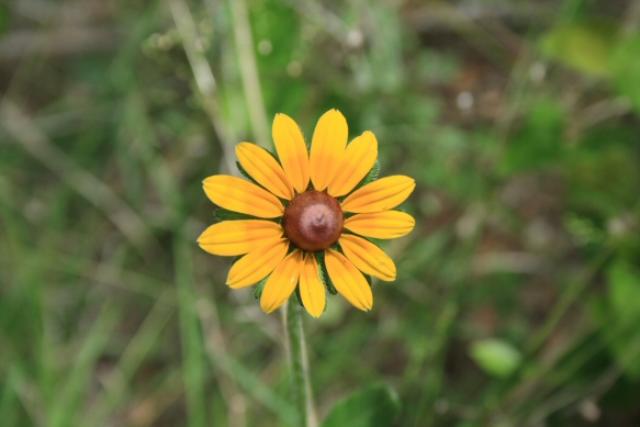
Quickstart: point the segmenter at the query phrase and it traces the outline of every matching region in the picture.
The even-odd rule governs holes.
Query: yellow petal
[[[236,155],[241,166],[253,179],[272,193],[279,197],[287,200],[291,200],[293,196],[293,189],[286,177],[282,168],[275,158],[265,149],[255,144],[244,142],[236,145]]]
[[[396,277],[396,268],[392,259],[381,249],[372,243],[363,238],[354,235],[344,234],[339,238],[339,243],[347,259],[352,262],[354,266],[364,273],[377,277],[382,280],[387,281],[393,281]]]
[[[285,173],[289,181],[298,193],[302,193],[306,190],[309,182],[309,164],[308,155],[302,132],[296,123],[291,117],[280,113],[275,116],[272,127],[272,135],[277,153]]]
[[[383,211],[385,212],[370,213],[353,215],[345,220],[344,224],[344,228],[366,237],[381,239],[394,239],[405,235],[412,231],[415,225],[415,221],[413,217],[406,213],[398,211]]]
[[[366,131],[349,143],[346,149],[335,174],[329,185],[328,193],[335,197],[343,196],[348,193],[367,175],[374,165],[378,154],[378,144],[375,136],[371,131]]]
[[[367,311],[371,310],[373,303],[373,298],[371,288],[367,281],[360,271],[346,258],[340,253],[334,250],[329,249],[325,251],[325,262],[328,274],[333,284],[338,292],[353,305],[360,310]]]
[[[217,205],[225,209],[232,211],[250,215],[261,218],[273,218],[282,216],[284,209],[283,205],[274,195],[252,183],[237,177],[225,175],[216,175],[206,178],[203,182],[204,191],[209,199]]]
[[[411,178],[406,176],[396,175],[383,178],[370,183],[360,188],[348,196],[342,203],[342,209],[347,212],[358,213],[368,213],[379,212],[391,209],[397,206],[407,199],[415,187],[415,181]]]
[[[277,309],[287,300],[294,290],[297,284],[303,262],[303,257],[301,252],[297,250],[285,257],[271,274],[266,283],[261,296],[260,305],[263,311],[270,313]]]
[[[260,281],[275,269],[278,264],[284,259],[288,250],[289,244],[288,240],[283,238],[270,243],[270,244],[252,250],[233,264],[228,274],[227,283],[231,288],[240,288],[252,285]]]
[[[332,180],[338,168],[340,161],[343,157],[348,137],[348,126],[345,118],[339,110],[332,109],[323,114],[318,121],[313,134],[310,156],[310,168],[311,178],[315,190],[320,191],[324,190]]]
[[[320,271],[315,256],[309,252],[305,257],[304,262],[300,276],[299,290],[303,305],[310,315],[317,318],[323,313],[326,301],[325,291],[325,287],[320,277]]]
[[[202,233],[198,239],[198,243],[202,249],[214,255],[231,256],[242,255],[249,252],[257,247],[263,246],[277,242],[282,238],[283,231],[281,226],[275,222],[260,220],[234,220],[220,222],[209,227]]]

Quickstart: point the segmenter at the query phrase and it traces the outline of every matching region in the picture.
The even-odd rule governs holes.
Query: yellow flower
[[[277,113],[273,122],[272,133],[278,160],[268,151],[254,144],[244,142],[236,145],[236,153],[241,167],[255,183],[232,176],[215,175],[203,180],[204,191],[212,202],[224,209],[246,215],[251,218],[222,221],[207,228],[197,240],[201,248],[214,255],[243,256],[232,265],[226,283],[232,288],[241,288],[253,285],[267,278],[260,297],[261,308],[268,314],[281,306],[297,288],[302,303],[310,315],[317,317],[324,311],[326,300],[324,279],[326,273],[336,291],[358,309],[369,311],[373,305],[372,291],[365,275],[374,276],[384,281],[395,281],[396,267],[391,258],[366,238],[389,239],[405,236],[413,229],[415,221],[410,215],[394,209],[412,193],[416,183],[412,178],[399,175],[387,177],[359,186],[373,168],[377,158],[377,140],[372,132],[366,131],[347,144],[348,130],[346,118],[334,108],[321,116],[313,133],[310,154],[307,150],[302,132],[294,120],[286,115]]]

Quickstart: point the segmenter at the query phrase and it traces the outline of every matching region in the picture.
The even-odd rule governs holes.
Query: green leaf
[[[8,29],[10,20],[9,12],[8,7],[4,5],[0,5],[0,34],[4,33]]]
[[[355,187],[352,191],[353,192],[367,184],[372,182],[378,179],[380,171],[380,166],[379,159],[378,161],[377,159],[372,168],[369,172]]]
[[[625,260],[617,260],[609,269],[607,273],[608,289],[608,300],[607,308],[599,318],[603,335],[611,353],[616,362],[630,379],[640,378],[640,332],[637,326],[640,319],[640,272]]]
[[[637,146],[638,139],[637,132],[626,126],[621,126],[621,122],[613,120],[610,124],[592,130],[583,136],[577,144],[567,150],[561,167],[568,180],[566,186],[572,190],[567,193],[568,206],[572,206],[570,211],[586,217],[592,228],[599,230],[597,238],[601,241],[607,237],[609,233],[603,223],[603,218],[614,218],[619,216],[623,206],[633,206],[637,200],[637,184],[640,179],[637,157],[629,154],[631,147]]]
[[[616,316],[621,322],[630,323],[640,320],[640,273],[636,272],[627,262],[619,261],[612,265],[608,272],[607,276],[609,284],[609,298],[612,309],[615,311]]]
[[[507,146],[507,150],[501,171],[508,174],[525,170],[538,169],[557,162],[563,155],[562,135],[565,127],[565,113],[561,105],[554,99],[543,97],[532,102],[526,114],[522,126],[514,136],[512,142]]]
[[[542,39],[540,46],[543,54],[561,63],[585,74],[597,77],[607,77],[610,73],[610,60],[616,44],[616,26],[600,22],[585,22],[576,24],[562,25],[558,26],[549,31]]]
[[[254,297],[256,300],[260,300],[263,290],[269,276],[267,276],[257,283],[254,290]]]
[[[598,227],[591,219],[571,213],[567,217],[565,220],[565,225],[568,231],[576,241],[584,245],[593,244],[598,244],[604,241],[607,237],[601,228]]]
[[[640,34],[637,34],[624,40],[619,43],[615,52],[612,56],[611,63],[613,82],[620,93],[628,97],[636,111],[640,114]]]
[[[318,263],[320,272],[321,278],[327,289],[330,294],[335,295],[338,293],[330,278],[326,267],[324,255],[324,251],[320,251],[316,253],[316,259]]]
[[[369,183],[378,179],[380,171],[380,165],[379,160],[376,160],[371,170],[363,180],[362,185],[368,184]]]
[[[387,427],[392,425],[400,410],[400,402],[395,392],[388,386],[384,384],[375,384],[366,387],[354,393],[336,404],[321,425],[321,427]]]
[[[519,365],[521,361],[521,356],[520,352],[507,342],[497,339],[484,339],[473,343],[470,354],[472,358],[484,371],[493,376],[498,377],[505,377],[512,373]]]

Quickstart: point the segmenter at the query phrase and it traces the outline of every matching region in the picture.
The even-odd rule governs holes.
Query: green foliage
[[[402,208],[416,216],[416,229],[405,238],[379,243],[396,263],[399,278],[393,283],[375,282],[373,311],[361,314],[339,296],[322,266],[329,302],[320,320],[305,317],[313,394],[319,414],[326,414],[341,390],[360,390],[329,413],[326,423],[348,427],[358,421],[383,427],[512,426],[638,425],[639,354],[640,166],[640,41],[636,2],[596,0],[455,2],[246,0],[249,26],[237,15],[239,1],[94,2],[79,8],[71,2],[0,2],[0,282],[0,426],[205,425],[294,426],[280,315],[262,315],[256,303],[265,281],[250,289],[232,290],[224,282],[233,259],[206,255],[195,243],[200,232],[215,221],[248,218],[213,206],[202,193],[201,180],[235,161],[224,156],[240,141],[255,141],[256,114],[269,124],[275,112],[286,112],[298,121],[309,142],[316,120],[327,108],[338,108],[347,116],[350,138],[371,129],[379,141],[379,161],[362,184],[384,175],[405,174],[416,178],[417,190]],[[177,26],[186,8],[188,29]],[[595,405],[601,418],[585,420]],[[387,389],[380,381],[392,384],[400,399]],[[259,86],[247,80],[255,70]],[[253,36],[245,45],[240,34]]]
[[[509,375],[517,369],[521,361],[521,356],[520,352],[507,342],[497,339],[487,339],[474,342],[469,353],[473,359],[484,371],[493,376],[498,377],[505,377]]]
[[[278,0],[260,0],[252,2],[251,15],[251,21],[253,25],[255,50],[259,69],[262,80],[269,83],[263,85],[263,92],[269,119],[276,113],[282,112],[295,116],[300,109],[312,88],[298,77],[304,65],[302,61],[310,47],[304,43],[301,34],[300,18],[293,8]],[[286,90],[286,96],[283,96],[282,90]]]
[[[255,285],[254,290],[254,297],[256,301],[259,301],[262,295],[263,290],[265,285],[267,281],[266,277],[259,282]]]
[[[613,75],[612,79],[619,92],[627,97],[633,105],[637,114],[640,114],[640,58],[638,54],[640,51],[640,34],[636,33],[624,38],[616,47],[611,60]]]
[[[377,159],[372,168],[368,173],[362,180],[362,181],[357,184],[353,191],[354,191],[369,183],[373,182],[374,180],[378,179],[380,172],[380,164],[378,160]]]
[[[541,42],[541,50],[549,57],[586,74],[598,77],[607,77],[610,73],[609,64],[616,45],[616,34],[617,28],[613,25],[601,22],[582,22],[562,24],[546,33]]]
[[[337,291],[327,271],[326,264],[324,258],[324,252],[320,251],[316,253],[316,260],[317,260],[322,281],[326,287],[327,291],[332,295],[337,295]]]
[[[0,35],[2,34],[8,29],[10,21],[10,16],[8,8],[6,5],[0,5]]]
[[[638,54],[640,50],[640,35],[637,31],[619,35],[619,29],[613,23],[604,21],[592,22],[586,22],[562,24],[546,33],[541,42],[541,50],[548,57],[588,75],[607,79],[619,92],[630,100],[636,111],[640,113],[640,60]]]
[[[389,386],[382,384],[374,384],[365,387],[340,401],[334,406],[320,426],[323,427],[340,427],[344,426],[363,427],[374,427],[391,426],[396,418],[400,410],[400,403],[396,393]]]
[[[637,167],[638,155],[632,148],[636,145],[637,137],[633,130],[623,127],[607,127],[595,128],[580,141],[579,145],[570,149],[564,159],[562,166],[567,177],[571,190],[568,197],[573,206],[579,211],[597,214],[599,218],[615,215],[619,211],[621,206],[632,206],[637,199],[634,193],[640,180],[640,171]]]
[[[565,127],[565,114],[561,106],[557,101],[546,97],[532,102],[527,111],[522,125],[508,145],[504,166],[506,173],[520,172],[557,164],[562,158],[564,151],[562,134]]]
[[[640,378],[640,332],[637,327],[640,321],[640,271],[634,266],[630,265],[627,261],[620,259],[613,263],[607,271],[607,282],[608,286],[606,303],[601,303],[595,317],[600,322],[601,332],[616,362],[630,378],[636,379]]]
[[[640,320],[640,273],[625,261],[618,261],[611,266],[608,272],[609,294],[609,301],[619,320],[630,325]]]

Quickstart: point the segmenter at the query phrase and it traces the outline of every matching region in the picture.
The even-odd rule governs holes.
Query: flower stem
[[[291,369],[292,379],[292,395],[293,403],[297,411],[298,425],[304,427],[316,427],[317,423],[313,407],[313,402],[310,381],[309,368],[303,324],[302,313],[302,308],[294,302],[287,304],[286,309],[285,324],[286,322],[287,347]]]

